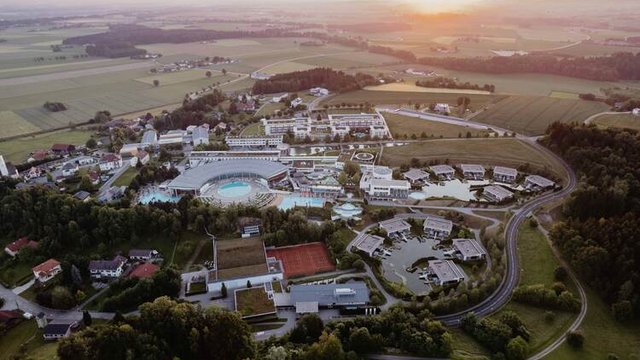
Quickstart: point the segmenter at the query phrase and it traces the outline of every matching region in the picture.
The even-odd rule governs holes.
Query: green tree
[[[506,356],[508,360],[522,360],[526,359],[528,350],[528,344],[522,337],[518,336],[509,341],[506,348]]]
[[[210,71],[206,71],[205,75],[207,78],[211,78],[212,74],[212,72]]]
[[[345,354],[340,341],[334,334],[330,334],[323,332],[318,342],[313,344],[309,349],[305,355],[305,360],[345,360]]]
[[[584,335],[579,331],[571,331],[567,333],[566,340],[569,345],[574,348],[580,348],[583,346],[584,342]]]
[[[90,138],[85,144],[85,146],[89,149],[95,149],[97,146],[97,142],[94,138]]]
[[[160,85],[160,81],[156,79],[154,79],[153,82],[154,87],[158,87]]]
[[[228,294],[227,292],[227,288],[225,284],[226,283],[222,283],[221,290],[221,295],[223,298],[227,298]]]
[[[91,326],[92,322],[92,318],[90,313],[88,313],[90,312],[86,310],[84,311],[83,312],[83,324],[86,326]]]

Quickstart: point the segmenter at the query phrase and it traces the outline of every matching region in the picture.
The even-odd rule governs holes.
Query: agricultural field
[[[382,85],[365,87],[364,90],[375,91],[407,92],[432,93],[460,94],[490,95],[491,93],[487,91],[478,90],[460,89],[432,88],[422,87],[407,83],[392,83]]]
[[[622,113],[618,114],[605,114],[594,118],[592,122],[599,127],[608,128],[620,128],[636,130],[640,130],[640,116],[636,116],[629,113]]]
[[[414,134],[419,138],[423,132],[429,137],[457,138],[458,136],[465,137],[468,131],[474,137],[480,137],[489,133],[485,131],[451,124],[434,121],[424,120],[414,117],[405,116],[391,113],[385,113],[384,116],[391,133],[397,140],[406,136],[410,138]]]
[[[516,167],[528,163],[532,166],[554,172],[559,177],[563,179],[566,175],[561,165],[549,156],[536,150],[530,145],[520,140],[512,138],[473,138],[460,140],[456,139],[438,139],[427,141],[411,143],[403,146],[385,148],[382,159],[383,163],[392,166],[399,166],[404,163],[408,163],[411,158],[416,158],[423,162],[437,160],[441,161],[448,160],[451,164],[468,163],[474,163],[488,165],[498,165]]]
[[[5,158],[5,160],[18,164],[24,162],[34,150],[49,149],[54,143],[67,143],[75,145],[84,145],[91,136],[92,132],[81,130],[63,130],[54,132],[9,140],[5,141],[0,141],[0,152]]]
[[[582,122],[590,116],[607,110],[608,106],[599,102],[594,102],[546,97],[511,96],[491,106],[473,117],[474,121],[490,124],[521,133],[532,135],[538,135],[543,134],[548,126],[554,122]]]
[[[207,69],[191,69],[193,70],[180,71],[171,73],[153,74],[143,77],[134,80],[150,85],[154,85],[154,80],[159,80],[159,86],[163,86],[176,84],[186,82],[205,79],[213,83],[229,81],[237,77],[229,74],[225,76],[219,71],[212,71],[212,77],[207,79],[206,75]]]

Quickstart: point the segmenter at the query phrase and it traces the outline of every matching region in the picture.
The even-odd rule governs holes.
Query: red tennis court
[[[335,267],[324,244],[319,242],[305,244],[282,247],[271,249],[267,249],[267,257],[274,257],[283,263],[285,277],[290,278],[306,276],[324,272],[334,271]]]

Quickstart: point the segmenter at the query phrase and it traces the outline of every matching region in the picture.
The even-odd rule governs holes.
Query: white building
[[[455,169],[452,167],[448,165],[434,165],[430,167],[431,171],[435,174],[437,178],[444,180],[452,180],[454,177],[455,173]]]
[[[368,256],[373,257],[376,250],[383,246],[384,238],[376,235],[366,234],[362,234],[364,235],[359,235],[358,239],[355,241],[354,246],[359,250],[367,254]]]
[[[32,271],[35,277],[39,282],[44,283],[52,279],[58,274],[62,272],[62,270],[60,262],[54,259],[50,259],[32,268]]]
[[[291,101],[291,108],[295,108],[303,103],[303,100],[299,97]]]
[[[184,141],[186,134],[187,136],[186,131],[182,130],[171,130],[166,133],[167,134],[160,135],[158,139],[158,143],[159,145],[182,144]]]
[[[61,168],[61,172],[62,176],[67,177],[73,176],[74,175],[78,172],[79,168],[79,167],[76,163],[72,162],[66,162]]]
[[[632,114],[635,116],[640,116],[640,108],[635,108],[632,110]]]
[[[449,104],[445,103],[437,103],[434,107],[434,111],[444,114],[449,114],[450,112],[450,108]]]
[[[103,155],[100,161],[99,165],[100,171],[107,172],[112,170],[117,169],[123,166],[123,162],[122,158],[118,155],[112,153],[108,153]]]
[[[284,101],[290,95],[287,93],[285,93],[277,96],[273,96],[271,102],[275,103],[279,103]]]
[[[230,148],[248,148],[257,147],[261,148],[272,147],[276,147],[283,144],[283,135],[265,135],[263,136],[226,136],[225,141]]]
[[[517,169],[500,166],[495,166],[493,169],[493,179],[496,181],[506,183],[512,183],[516,181],[518,173]]]
[[[426,235],[431,238],[438,239],[444,239],[450,236],[453,229],[453,222],[449,220],[440,217],[430,216],[424,220],[423,225],[423,230]]]
[[[530,175],[525,178],[524,187],[531,190],[537,191],[546,189],[551,188],[555,186],[555,182],[551,180],[541,176],[537,175]]]
[[[404,180],[392,180],[392,171],[390,168],[377,166],[362,175],[359,186],[362,191],[371,199],[406,199],[411,188],[410,182]]]
[[[148,130],[144,132],[142,140],[140,144],[142,147],[153,146],[157,145],[158,143],[158,136],[156,131],[154,130]]]
[[[396,234],[407,233],[411,231],[411,225],[402,219],[396,218],[391,219],[382,221],[379,223],[379,227],[384,230],[385,230],[388,235],[392,235]]]
[[[494,185],[490,185],[485,187],[483,191],[483,195],[488,199],[495,202],[502,202],[507,200],[513,198],[514,194],[510,191],[500,186]]]
[[[111,260],[94,260],[90,261],[88,267],[90,275],[93,279],[102,279],[117,278],[121,276],[123,272],[127,259],[122,256],[118,255]]]
[[[486,252],[482,246],[474,239],[453,239],[453,247],[459,255],[463,261],[475,261],[484,259],[486,256]]]
[[[441,286],[448,285],[454,285],[464,281],[465,275],[461,268],[452,261],[450,260],[430,260],[428,263],[428,267],[429,271],[434,277],[434,283]]]
[[[485,169],[482,165],[468,164],[462,164],[461,163],[460,168],[465,178],[471,180],[482,180],[484,177],[485,173]]]
[[[429,179],[429,173],[426,172],[420,169],[411,168],[410,170],[402,174],[404,178],[410,182],[412,184],[421,183]]]
[[[310,94],[317,97],[326,96],[330,93],[328,89],[319,87],[315,87],[317,88],[311,88],[309,91]]]
[[[0,155],[0,176],[6,176],[10,177],[15,178],[19,176],[19,174],[15,166],[6,163],[2,155]]]
[[[191,134],[192,144],[195,146],[203,144],[209,144],[209,131],[208,127],[203,126],[199,126],[194,128],[191,132]]]
[[[335,137],[336,135],[343,136],[347,134],[367,134],[371,137],[383,138],[390,136],[390,133],[384,117],[379,113],[372,114],[330,114],[327,120],[318,121],[309,117],[302,117],[286,119],[261,119],[266,135],[272,135],[292,133],[299,139],[309,137],[312,139],[322,139],[328,136]]]

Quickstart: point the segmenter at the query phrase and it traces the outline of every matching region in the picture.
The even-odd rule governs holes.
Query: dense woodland
[[[562,57],[550,55],[543,55],[535,54],[506,57],[497,56],[489,58],[455,58],[451,57],[441,58],[426,57],[418,60],[422,64],[436,66],[447,69],[496,74],[523,73],[536,73],[557,75],[601,81],[640,80],[640,54],[624,53],[618,53],[610,56],[592,57]]]
[[[286,92],[293,92],[305,90],[314,87],[323,87],[334,92],[346,92],[360,89],[366,86],[375,85],[377,81],[373,76],[359,73],[355,75],[348,75],[341,71],[336,71],[329,68],[317,68],[309,70],[282,74],[278,74],[267,80],[259,80],[255,82],[252,90],[254,94],[264,94]]]
[[[611,129],[603,130],[594,127],[560,124],[554,124],[549,128],[546,145],[563,156],[575,170],[579,179],[579,185],[565,206],[566,221],[559,224],[551,231],[552,239],[573,267],[611,306],[611,310],[617,319],[626,320],[640,317],[640,235],[637,230],[640,226],[640,138],[636,131]]]

